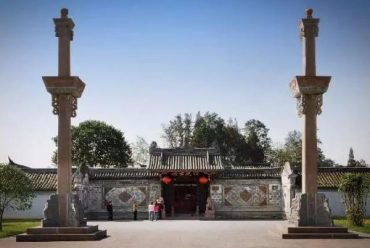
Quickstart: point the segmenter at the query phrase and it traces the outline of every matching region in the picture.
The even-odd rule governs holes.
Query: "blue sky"
[[[162,123],[166,123],[178,113],[214,111],[226,119],[237,118],[240,126],[251,118],[262,120],[270,130],[270,135],[274,142],[283,143],[288,132],[295,129],[301,130],[302,122],[297,115],[295,99],[291,96],[288,85],[293,76],[302,74],[302,51],[299,37],[298,24],[307,7],[314,8],[314,17],[320,18],[320,30],[317,42],[317,75],[331,75],[332,79],[328,92],[324,96],[323,112],[318,119],[319,136],[324,154],[339,163],[345,164],[348,157],[349,147],[353,147],[356,159],[364,159],[370,164],[370,1],[327,0],[323,1],[149,1],[28,1],[0,0],[0,162],[6,162],[8,155],[19,163],[34,167],[48,167],[51,163],[51,155],[55,147],[51,139],[57,132],[57,117],[52,115],[51,98],[44,88],[41,75],[57,75],[57,45],[52,18],[59,16],[60,8],[67,7],[76,25],[71,57],[72,74],[80,76],[87,86],[78,106],[77,117],[72,120],[74,125],[89,119],[102,120],[122,130],[129,142],[134,142],[137,136],[142,136],[149,142],[154,139],[161,143]]]

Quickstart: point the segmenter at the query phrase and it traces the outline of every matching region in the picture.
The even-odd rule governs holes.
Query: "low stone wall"
[[[282,211],[261,211],[246,210],[242,211],[216,211],[215,214],[215,219],[227,220],[232,219],[282,219],[283,215]]]
[[[280,179],[235,179],[229,180],[221,179],[219,180],[213,180],[210,186],[210,194],[212,205],[215,211],[215,219],[282,219],[284,214],[282,199],[282,188]]]
[[[91,220],[102,220],[107,219],[106,202],[111,201],[113,206],[114,218],[117,219],[133,219],[133,210],[132,210],[134,202],[138,205],[138,219],[148,219],[147,209],[150,202],[159,199],[161,195],[161,186],[158,180],[145,179],[137,180],[130,180],[91,180],[88,184],[82,185],[78,187],[80,197],[84,205],[86,217]]]

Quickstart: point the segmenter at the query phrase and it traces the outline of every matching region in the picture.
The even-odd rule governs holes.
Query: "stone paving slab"
[[[184,248],[244,248],[248,247],[259,248],[269,247],[278,248],[282,247],[293,248],[300,248],[311,247],[318,248],[323,247],[328,248],[332,247],[339,248],[359,248],[370,247],[370,238],[343,240],[283,240],[280,235],[287,230],[287,221],[211,221],[189,220],[164,220],[156,222],[138,221],[89,222],[88,225],[99,225],[99,229],[107,229],[109,237],[100,241],[56,242],[48,242],[16,243],[14,237],[0,239],[0,248],[20,248],[24,247],[51,248],[99,248],[103,247],[112,248],[163,248],[167,247]]]

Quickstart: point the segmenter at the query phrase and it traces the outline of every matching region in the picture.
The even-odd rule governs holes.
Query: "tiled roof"
[[[266,163],[250,163],[248,164],[242,165],[238,165],[232,164],[231,167],[233,169],[255,169],[272,168],[277,168],[275,167],[271,167],[270,164]]]
[[[368,167],[319,167],[318,170],[318,177],[317,181],[319,189],[320,188],[337,188],[340,183],[342,177],[347,173],[357,173],[366,174],[370,176],[370,168]],[[296,182],[296,187],[301,187],[302,176],[301,171],[296,172],[298,175]]]
[[[215,178],[220,179],[249,179],[270,178],[280,178],[281,174],[282,168],[278,167],[267,167],[263,168],[251,168],[235,169],[231,169],[225,170],[215,176]]]
[[[157,148],[152,150],[151,151],[149,164],[148,169],[152,171],[169,172],[175,172],[182,171],[186,172],[190,171],[195,172],[206,172],[222,170],[223,168],[220,153],[215,149],[198,148],[180,149],[161,149]]]
[[[88,175],[90,180],[125,179],[154,179],[160,177],[161,173],[156,171],[139,168],[119,168],[115,169],[89,168]],[[281,168],[277,167],[256,167],[254,168],[248,167],[243,168],[218,170],[214,177],[217,179],[250,179],[273,178],[280,178],[281,174]],[[320,167],[318,170],[318,186],[322,188],[337,188],[343,175],[346,173],[364,173],[370,176],[370,168],[362,167],[336,167],[324,168]],[[55,168],[48,169],[32,168],[22,169],[31,180],[33,187],[36,191],[55,191],[57,187],[57,169]],[[297,179],[297,186],[300,186],[301,176],[299,171],[299,176]]]
[[[355,173],[368,174],[370,177],[370,168],[364,167],[330,167],[326,168],[319,168],[318,171],[318,187],[325,188],[337,188],[340,183],[342,177],[347,173]]]
[[[56,191],[57,187],[57,170],[56,168],[48,169],[33,169],[29,168],[23,170],[30,179],[32,183],[33,189],[36,191]]]
[[[106,179],[144,179],[155,178],[159,178],[160,174],[155,172],[150,171],[146,169],[138,168],[118,168],[114,169],[94,168],[89,168],[89,170],[88,175],[90,180],[99,179],[103,180]]]

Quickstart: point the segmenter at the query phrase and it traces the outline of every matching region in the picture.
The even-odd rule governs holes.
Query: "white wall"
[[[324,189],[326,190],[319,189],[319,192],[325,194],[329,201],[329,206],[331,210],[331,215],[334,216],[345,216],[344,203],[343,205],[341,193],[336,190],[330,190]],[[369,216],[370,216],[370,195],[367,199],[366,208],[366,215]]]
[[[31,209],[23,211],[7,210],[4,213],[4,217],[2,218],[9,218],[13,219],[22,218],[27,218],[42,219],[43,217],[43,210],[47,201],[50,197],[51,194],[55,194],[55,192],[51,191],[44,192],[40,191],[36,191],[38,192],[35,192],[35,197],[33,200]]]
[[[344,205],[342,201],[342,197],[340,192],[339,192],[335,189],[319,189],[318,192],[320,193],[324,193],[326,197],[327,197],[329,202],[329,206],[331,210],[331,216],[334,217],[345,217],[345,214]],[[370,194],[367,199],[366,208],[366,216],[370,216]],[[296,193],[300,193],[300,190],[297,190]]]

